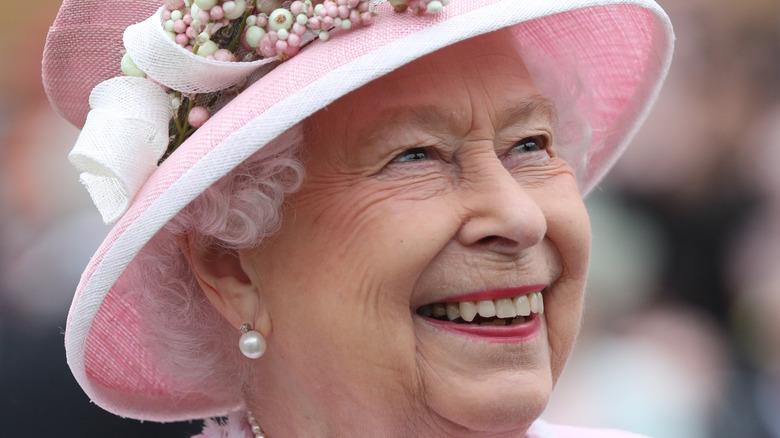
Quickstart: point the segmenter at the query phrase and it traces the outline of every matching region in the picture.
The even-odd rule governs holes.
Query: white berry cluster
[[[449,4],[450,0],[389,0],[389,1],[397,12],[404,12],[409,9],[419,14],[425,12],[433,14],[436,14],[442,11],[443,7]]]
[[[239,51],[243,55],[240,59],[248,61],[260,58],[278,57],[284,60],[298,53],[307,33],[317,36],[322,40],[327,40],[332,29],[349,29],[355,26],[372,24],[374,14],[369,0],[310,0],[286,2],[289,6],[274,8],[267,13],[268,5],[257,5],[257,1],[237,0],[166,0],[162,15],[164,28],[176,43],[195,54],[220,61],[237,61]]]

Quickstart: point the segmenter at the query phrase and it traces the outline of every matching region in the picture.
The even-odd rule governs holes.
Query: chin
[[[524,432],[544,411],[548,403],[553,384],[550,369],[544,370],[511,372],[507,371],[484,376],[475,375],[463,385],[452,384],[459,389],[440,394],[439,404],[435,399],[429,399],[436,404],[433,408],[439,416],[454,424],[456,430],[462,430],[466,437],[475,432],[501,433],[505,432],[513,436],[523,436],[518,432]]]

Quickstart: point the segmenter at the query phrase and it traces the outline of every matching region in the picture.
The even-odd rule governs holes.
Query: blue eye
[[[393,162],[406,162],[423,161],[429,159],[430,155],[427,149],[422,147],[418,147],[404,151],[393,159]]]
[[[523,153],[539,151],[545,149],[546,149],[546,142],[544,138],[537,136],[524,138],[515,144],[516,145],[512,148],[512,152],[519,153]]]

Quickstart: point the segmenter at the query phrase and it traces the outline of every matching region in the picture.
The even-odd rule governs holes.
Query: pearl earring
[[[244,323],[241,327],[242,335],[239,340],[239,348],[246,358],[256,359],[262,356],[266,349],[266,342],[264,337],[258,332],[252,329],[251,323]]]

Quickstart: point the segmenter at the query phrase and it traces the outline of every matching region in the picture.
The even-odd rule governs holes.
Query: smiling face
[[[301,190],[289,198],[282,229],[258,248],[240,253],[242,265],[259,292],[259,301],[273,322],[265,357],[253,363],[259,377],[248,392],[248,403],[270,436],[352,436],[369,431],[382,436],[519,436],[540,413],[572,347],[579,324],[590,242],[589,224],[572,170],[555,152],[554,107],[535,87],[507,35],[499,32],[459,43],[414,62],[338,100],[309,119],[310,136],[302,154],[307,174]],[[541,290],[544,310],[514,318],[518,311],[527,314],[525,296],[538,301]],[[491,305],[498,308],[500,318],[491,315]]]

